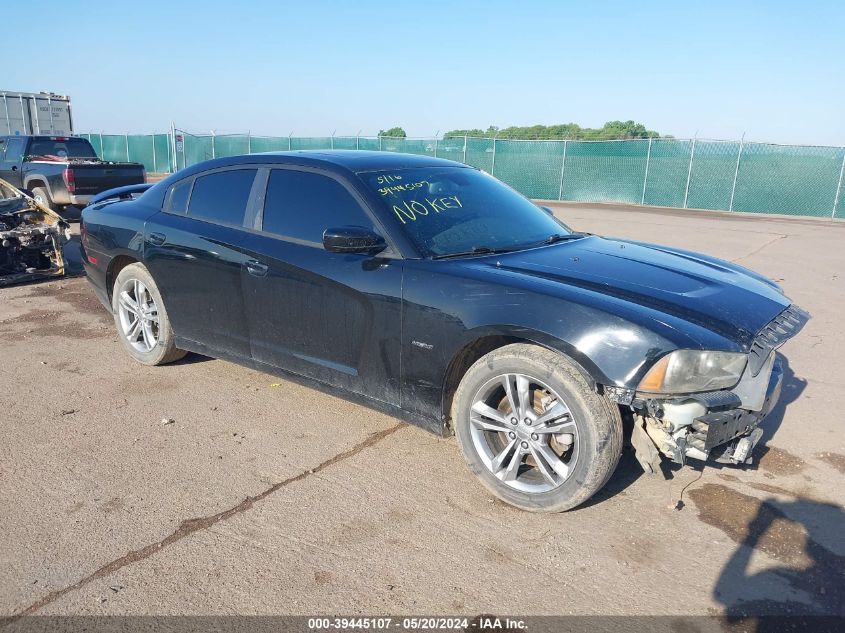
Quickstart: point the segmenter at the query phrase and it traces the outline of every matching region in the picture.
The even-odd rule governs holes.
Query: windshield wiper
[[[432,256],[432,259],[443,259],[479,255],[484,255],[509,252],[514,249],[509,248],[505,249],[504,248],[496,249],[486,246],[477,246],[465,251],[442,254]]]
[[[553,234],[539,243],[505,248],[493,248],[486,246],[477,246],[465,251],[436,255],[432,256],[432,259],[444,259],[480,255],[496,254],[513,252],[539,245],[544,245],[587,237],[589,233],[582,233],[575,232],[568,234]]]
[[[587,236],[589,234],[577,232],[566,234],[553,234],[544,240],[543,240],[542,244],[553,244],[558,242],[571,240],[575,239],[579,239]]]

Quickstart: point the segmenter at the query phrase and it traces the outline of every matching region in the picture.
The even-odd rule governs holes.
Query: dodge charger
[[[578,232],[492,176],[466,165],[423,156],[365,151],[303,151],[229,157],[204,162],[182,170],[156,184],[124,187],[95,196],[82,214],[81,235],[86,276],[106,308],[112,313],[120,342],[130,357],[149,366],[175,362],[190,351],[283,375],[405,419],[441,435],[454,434],[469,469],[492,494],[520,509],[561,512],[582,504],[608,481],[627,442],[646,472],[657,472],[663,459],[683,465],[689,460],[747,463],[762,433],[760,424],[779,397],[782,375],[777,348],[801,329],[809,317],[774,282],[741,266],[697,253]]]

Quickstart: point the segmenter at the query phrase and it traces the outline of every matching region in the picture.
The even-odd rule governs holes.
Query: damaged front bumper
[[[753,450],[763,434],[760,424],[776,406],[782,390],[783,370],[780,361],[772,351],[771,367],[759,410],[742,409],[742,401],[734,392],[726,391],[663,399],[635,399],[631,406],[635,409],[634,425],[631,440],[637,459],[646,472],[658,472],[661,454],[682,466],[689,459],[705,461],[712,460],[723,463],[750,463]]]
[[[31,281],[39,278],[61,276],[65,274],[65,263],[62,247],[70,238],[69,226],[58,214],[37,202],[28,195],[4,180],[0,179],[0,286]]]
[[[756,335],[748,353],[748,361],[740,380],[732,389],[682,395],[662,395],[638,393],[617,387],[605,387],[606,395],[620,404],[628,404],[634,415],[634,425],[631,440],[637,459],[646,472],[657,472],[662,455],[683,466],[688,459],[707,460],[738,464],[751,462],[753,449],[763,435],[760,425],[776,406],[782,390],[783,370],[776,350],[801,330],[810,318],[809,314],[792,304],[773,319]]]

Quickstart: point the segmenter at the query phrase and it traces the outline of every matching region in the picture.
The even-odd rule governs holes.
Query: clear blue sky
[[[72,95],[77,131],[134,132],[164,131],[172,120],[186,130],[288,135],[370,134],[400,124],[414,137],[455,128],[574,122],[595,128],[612,119],[635,119],[665,134],[736,139],[744,132],[749,140],[845,145],[845,1],[706,2],[472,1],[239,1],[206,0],[202,2],[43,1],[35,14],[28,2],[5,2],[2,11],[5,25],[29,24],[4,30],[0,89],[26,91],[50,90]]]

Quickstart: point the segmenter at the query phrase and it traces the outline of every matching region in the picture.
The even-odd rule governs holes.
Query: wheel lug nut
[[[535,441],[536,441],[539,439],[539,435],[536,433],[532,433],[531,435],[531,439]]]
[[[526,449],[528,448],[528,444],[526,441],[522,441],[521,443],[521,447],[524,449]]]
[[[518,422],[517,418],[514,417],[510,419],[511,424],[516,425]]]
[[[510,439],[514,439],[516,438],[516,434],[514,432],[510,432],[509,435]]]
[[[524,420],[524,423],[529,426],[532,424],[532,420],[531,419],[526,417]]]

